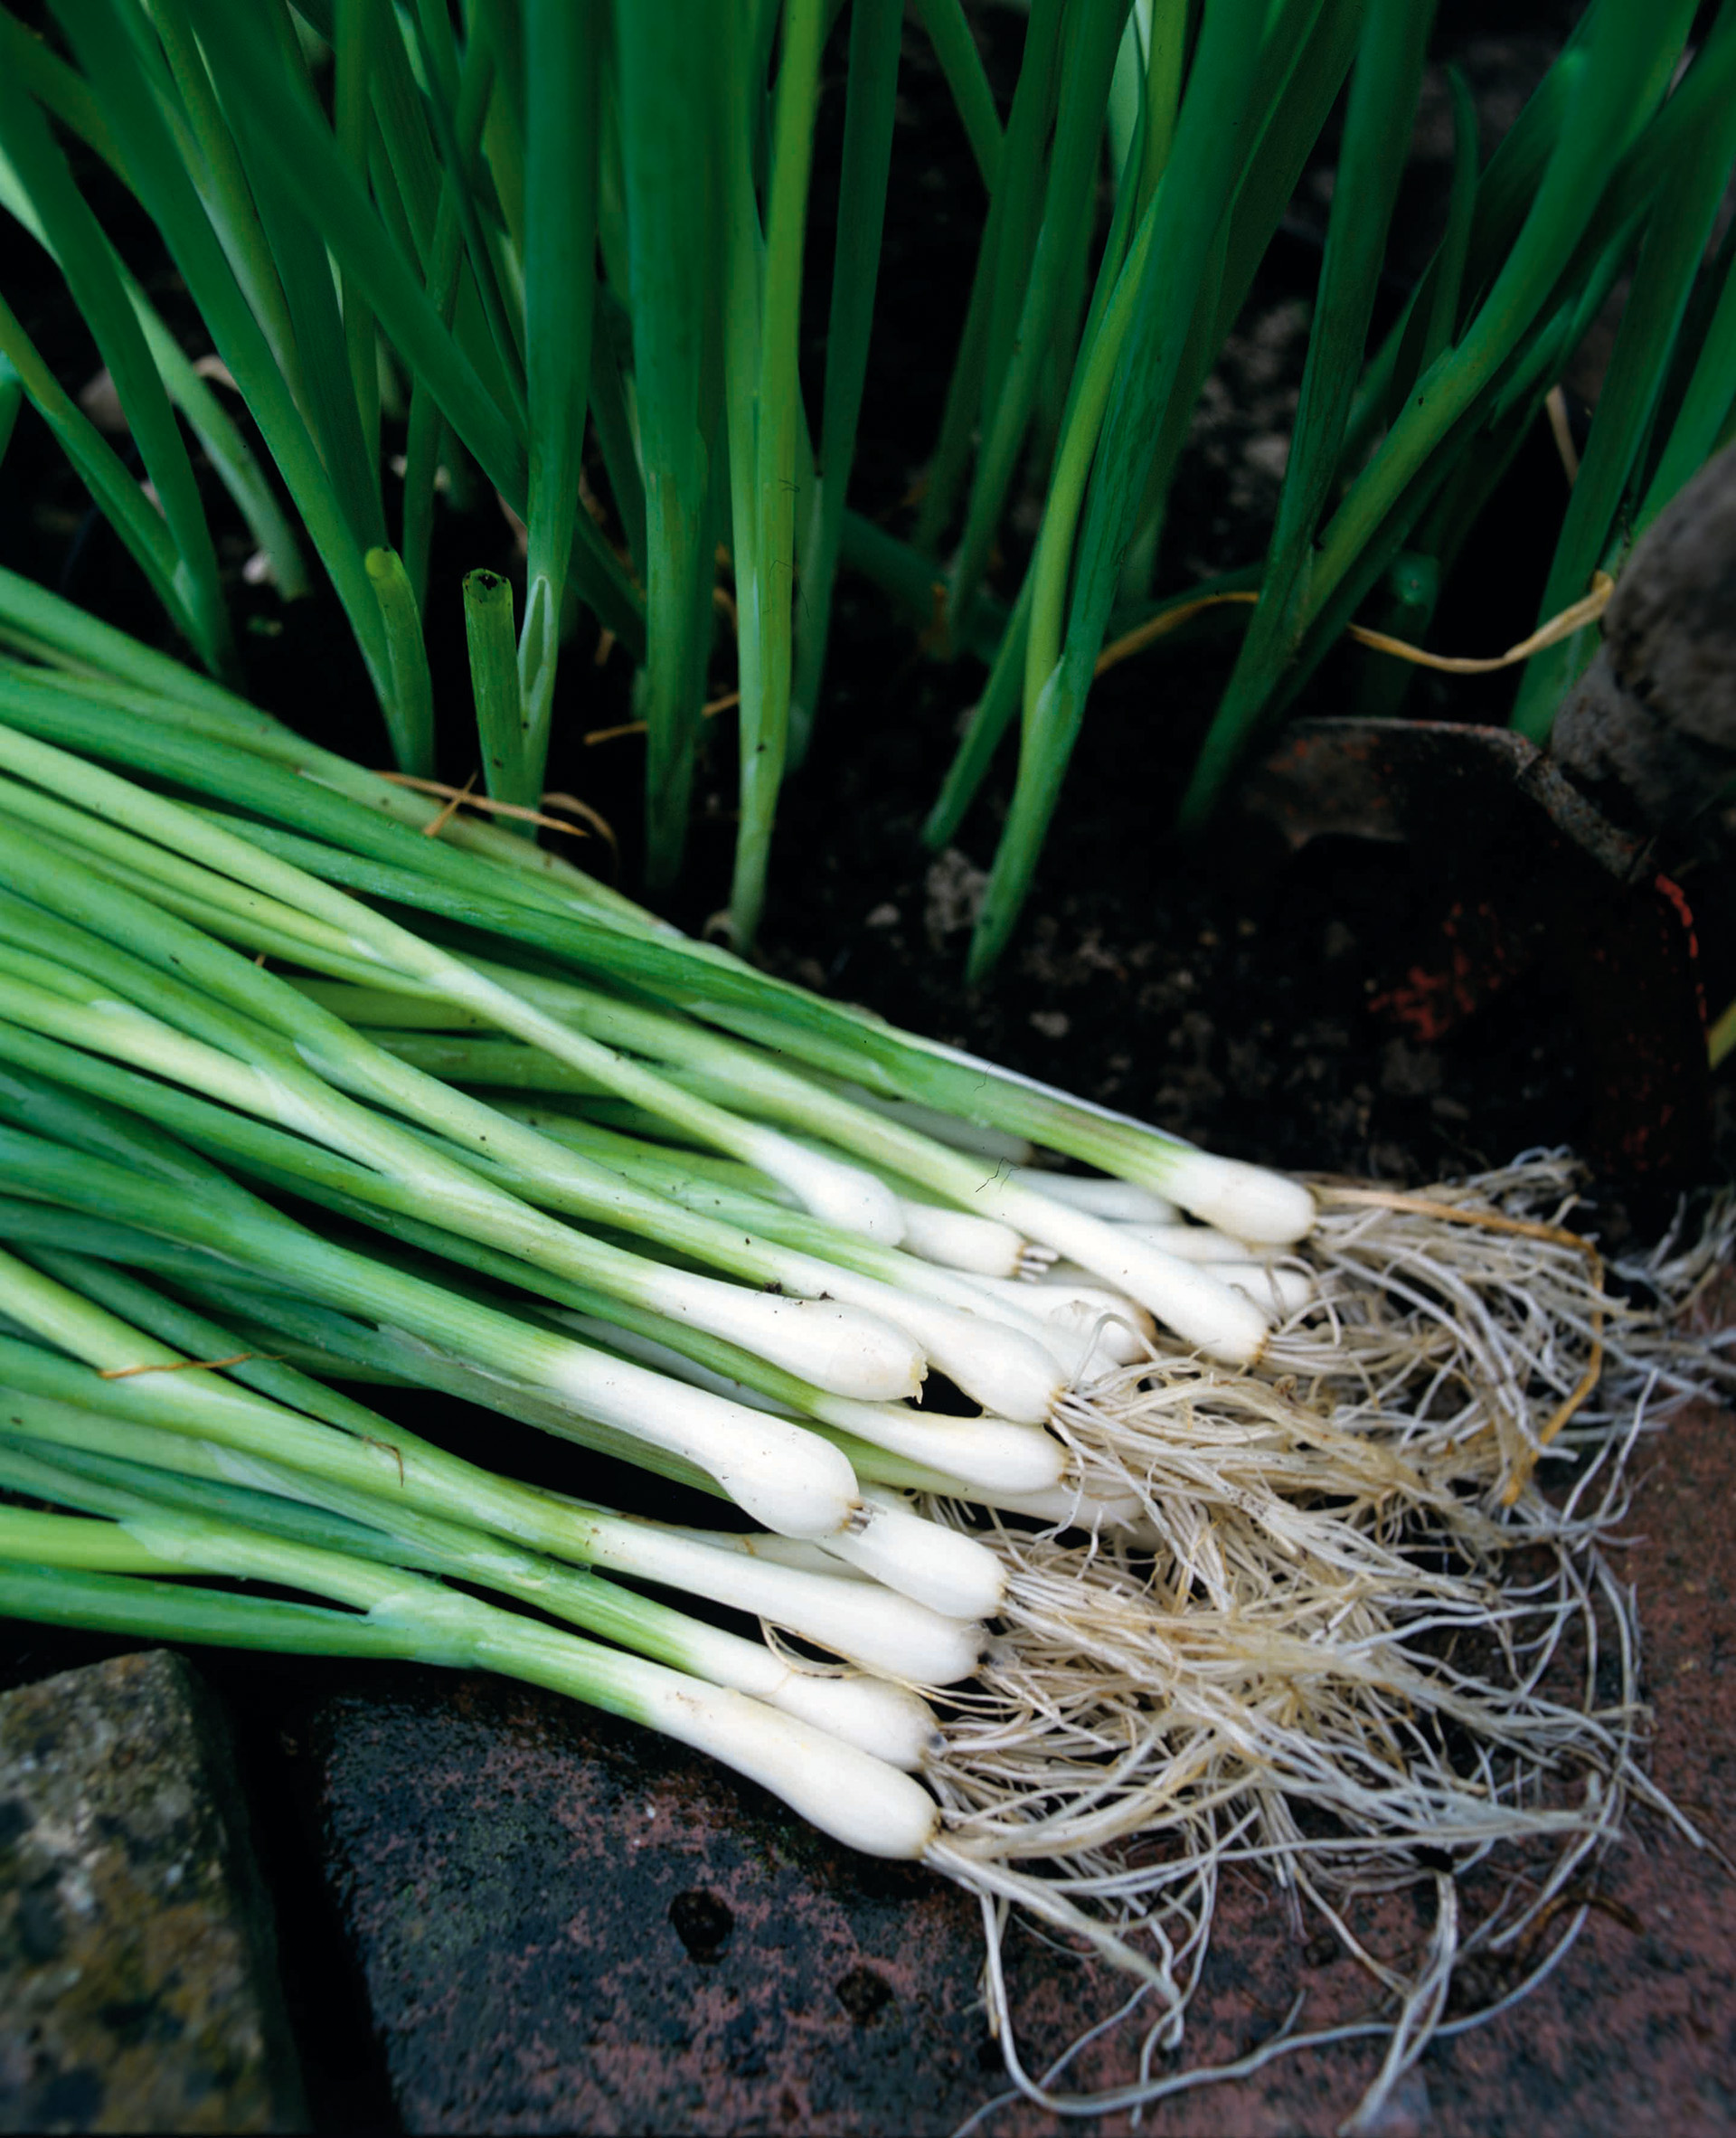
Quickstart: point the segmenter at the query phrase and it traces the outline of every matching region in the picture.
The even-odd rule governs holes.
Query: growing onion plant
[[[737,947],[750,947],[764,900],[778,795],[821,714],[835,575],[854,563],[913,614],[934,654],[989,664],[980,698],[925,828],[935,847],[954,838],[1016,715],[1018,773],[970,955],[986,973],[1015,926],[1099,665],[1228,595],[1246,630],[1179,813],[1194,827],[1354,617],[1415,640],[1500,478],[1609,293],[1632,275],[1616,348],[1549,571],[1543,615],[1571,610],[1736,421],[1736,288],[1730,240],[1706,250],[1736,153],[1736,14],[1596,0],[1486,166],[1468,90],[1453,76],[1454,177],[1438,250],[1389,332],[1373,325],[1434,11],[1401,0],[1031,0],[1019,72],[1002,109],[959,1],[858,0],[646,7],[621,0],[481,0],[385,7],[368,0],[50,0],[44,31],[0,8],[0,202],[52,255],[114,382],[144,481],[91,424],[0,296],[0,433],[27,397],[134,556],[175,632],[212,676],[233,680],[234,648],[210,519],[218,478],[288,599],[323,570],[347,616],[403,773],[432,774],[435,703],[463,686],[429,670],[424,631],[438,488],[493,489],[525,527],[523,587],[476,572],[464,587],[481,776],[497,800],[533,809],[542,794],[562,657],[585,616],[632,659],[646,740],[646,873],[655,890],[678,870],[714,661],[734,664],[741,801],[731,913]],[[983,232],[960,339],[913,522],[901,537],[852,514],[851,470],[873,334],[903,35],[929,40],[976,157]],[[1343,134],[1301,394],[1274,527],[1260,564],[1205,588],[1159,584],[1166,508],[1194,408],[1332,114]],[[153,224],[211,344],[195,363],[156,311],[105,220],[127,195]],[[809,227],[815,127],[825,55],[845,82],[835,226]],[[1522,673],[1513,718],[1535,738],[1591,648],[1590,626],[1547,646]],[[797,371],[804,256],[830,256],[822,373],[805,399]],[[997,552],[1022,486],[1043,500],[1023,577],[997,586]]]

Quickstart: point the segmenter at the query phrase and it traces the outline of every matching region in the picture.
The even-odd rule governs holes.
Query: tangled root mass
[[[1606,1266],[1591,1240],[1568,1228],[1581,1175],[1563,1154],[1537,1154],[1498,1172],[1410,1196],[1322,1180],[1317,1231],[1299,1252],[1318,1298],[1276,1335],[1258,1368],[1232,1375],[1190,1354],[1157,1349],[1073,1391],[1059,1421],[1084,1496],[1139,1506],[1139,1518],[1112,1531],[1042,1530],[942,1501],[929,1509],[986,1537],[1010,1574],[1003,1632],[976,1688],[953,1706],[933,1780],[948,1812],[940,1864],[980,1895],[989,1937],[986,1993],[1016,2089],[1061,2114],[1132,2108],[1325,2040],[1368,2035],[1382,2058],[1349,2129],[1374,2128],[1393,2088],[1432,2039],[1492,2017],[1557,1963],[1584,1920],[1587,1869],[1638,1802],[1701,1839],[1649,1783],[1635,1606],[1604,1550],[1626,1510],[1634,1443],[1688,1397],[1727,1391],[1736,1376],[1725,1338],[1685,1334],[1686,1310],[1730,1258],[1736,1203],[1727,1197],[1645,1257]],[[1290,2022],[1238,2064],[1152,2073],[1181,2049],[1224,1874],[1237,1866],[1276,1885],[1298,1938],[1327,1934],[1356,1957],[1374,1984],[1366,2021],[1312,2033]],[[1105,1951],[1135,1978],[1124,2020],[1144,2029],[1137,2078],[1110,2093],[1068,2093],[1062,2063],[1033,2078],[1019,2061],[1000,1950],[1010,1908]],[[1503,1991],[1462,2010],[1465,1962]],[[1420,1909],[1382,1905],[1420,1887]]]

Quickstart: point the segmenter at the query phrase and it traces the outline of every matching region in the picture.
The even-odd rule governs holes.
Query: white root
[[[1258,1253],[1248,1242],[1236,1238],[1208,1225],[1184,1223],[1151,1224],[1129,1222],[1122,1228],[1131,1236],[1184,1260],[1210,1263],[1233,1263],[1259,1259]]]
[[[686,1531],[645,1522],[613,1524],[593,1549],[594,1563],[613,1572],[687,1592],[751,1614],[813,1642],[889,1680],[914,1687],[956,1683],[970,1675],[986,1646],[985,1628],[937,1612],[876,1582],[863,1582],[829,1561],[825,1573],[778,1562],[763,1553],[726,1532]]]
[[[1231,1374],[1169,1348],[1069,1393],[1052,1424],[1074,1452],[1078,1497],[1115,1511],[1085,1537],[934,1502],[935,1517],[967,1525],[1002,1556],[1007,1584],[1001,1629],[973,1689],[958,1693],[929,1776],[946,1809],[945,1838],[928,1859],[981,1896],[990,1940],[989,1997],[1015,2087],[1054,2114],[1127,2110],[1328,2039],[1381,2043],[1351,2129],[1375,2129],[1394,2086],[1443,2026],[1448,1996],[1467,1959],[1538,1950],[1546,1972],[1583,1916],[1563,1904],[1637,1798],[1698,1839],[1646,1780],[1633,1601],[1601,1548],[1626,1509],[1625,1462],[1637,1434],[1676,1401],[1736,1383],[1727,1339],[1684,1338],[1671,1319],[1736,1242],[1736,1198],[1715,1209],[1698,1238],[1621,1266],[1622,1297],[1607,1291],[1595,1255],[1561,1226],[1577,1181],[1566,1159],[1547,1158],[1414,1198],[1322,1189],[1318,1230],[1300,1252],[1319,1292],[1316,1318],[1275,1337],[1258,1371]],[[1152,2074],[1149,2051],[1180,2049],[1222,1877],[1232,1867],[1269,1878],[1370,1971],[1392,2001],[1383,2018],[1316,2036],[1285,2025],[1234,2066]],[[1090,1939],[1135,1974],[1147,2056],[1128,2085],[1090,2095],[1021,2066],[997,1943],[1014,1905]],[[1414,1949],[1395,1946],[1382,1897],[1410,1885],[1429,1897]]]
[[[974,1280],[998,1301],[1034,1313],[1045,1323],[1098,1337],[1101,1358],[1124,1365],[1144,1353],[1156,1329],[1150,1313],[1131,1299],[1088,1282],[1031,1282],[978,1278]]]
[[[932,1708],[917,1694],[868,1673],[799,1670],[772,1658],[776,1679],[756,1697],[905,1772],[919,1772],[940,1745],[939,1726]]]
[[[948,1617],[966,1620],[987,1619],[997,1613],[1005,1594],[1005,1575],[995,1554],[979,1541],[921,1516],[902,1497],[881,1487],[864,1486],[863,1518],[822,1547],[828,1555],[873,1576],[878,1581]]]
[[[793,1536],[816,1537],[842,1528],[860,1499],[853,1469],[837,1447],[799,1426],[648,1371],[630,1361],[571,1343],[552,1362],[547,1379],[554,1393],[580,1414],[681,1455],[708,1471],[741,1509],[766,1527]]]
[[[1045,1423],[1067,1377],[1050,1348],[1040,1340],[1040,1325],[1033,1319],[1023,1328],[996,1318],[987,1299],[981,1315],[849,1272],[838,1272],[830,1279],[835,1296],[862,1303],[915,1339],[931,1364],[991,1414],[1017,1424],[1039,1425]]]
[[[895,1247],[903,1235],[903,1222],[897,1197],[873,1174],[840,1158],[832,1157],[757,1122],[744,1126],[741,1156],[789,1190],[808,1212],[828,1223]]]
[[[1111,1222],[1141,1222],[1156,1225],[1175,1224],[1181,1215],[1175,1204],[1139,1186],[1116,1178],[1048,1171],[1026,1167],[1014,1168],[1009,1177],[1014,1185],[1038,1192],[1067,1206]]]
[[[1260,1244],[1287,1245],[1307,1237],[1316,1220],[1314,1197],[1303,1183],[1274,1171],[1183,1146],[1165,1159],[1165,1185],[1175,1202],[1194,1216],[1240,1239]]]
[[[740,1284],[689,1273],[669,1283],[664,1310],[670,1315],[734,1343],[826,1392],[861,1401],[894,1401],[918,1395],[926,1376],[927,1361],[920,1348],[906,1332],[869,1310],[814,1299],[780,1297]]]
[[[1246,1294],[1272,1313],[1278,1321],[1287,1321],[1316,1302],[1317,1288],[1306,1270],[1252,1262],[1225,1262],[1213,1264],[1214,1272],[1222,1281]]]
[[[644,1696],[646,1719],[665,1734],[719,1758],[769,1788],[819,1830],[865,1853],[898,1860],[919,1860],[931,1844],[939,1823],[939,1809],[920,1783],[898,1768],[804,1721],[743,1695],[661,1671],[653,1692]]]
[[[1218,1360],[1239,1367],[1251,1364],[1261,1355],[1269,1329],[1269,1319],[1247,1296],[1222,1283],[1203,1266],[1184,1262],[1130,1236],[1127,1229],[1030,1189],[990,1181],[979,1190],[983,1208],[1090,1272],[1097,1283],[1134,1300],[1166,1329]]]
[[[1012,1227],[949,1208],[899,1197],[899,1208],[903,1225],[902,1246],[908,1252],[937,1264],[986,1276],[1011,1278],[1019,1273],[1032,1249]]]

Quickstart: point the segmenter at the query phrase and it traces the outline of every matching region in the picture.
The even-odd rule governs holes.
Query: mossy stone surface
[[[184,1660],[154,1651],[64,1673],[0,1697],[0,2130],[241,2132],[305,2128],[300,2086],[278,1989],[269,1907],[252,1858],[222,1717]]]

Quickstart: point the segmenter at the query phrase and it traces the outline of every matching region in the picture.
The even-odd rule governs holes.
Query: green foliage
[[[1417,638],[1478,515],[1609,291],[1633,274],[1609,379],[1548,576],[1543,616],[1576,601],[1731,430],[1736,256],[1705,249],[1736,156],[1736,7],[1726,1],[1692,50],[1693,0],[1596,0],[1486,168],[1466,84],[1453,76],[1454,174],[1439,250],[1391,333],[1370,339],[1432,12],[1406,0],[1031,0],[1020,73],[1001,112],[959,0],[469,0],[378,6],[366,0],[52,0],[44,34],[0,6],[0,203],[52,254],[116,383],[149,493],[80,410],[0,298],[0,420],[22,394],[44,419],[204,667],[230,672],[229,622],[186,432],[195,437],[292,599],[316,555],[349,617],[402,771],[430,771],[434,689],[421,649],[437,484],[482,478],[527,526],[514,660],[511,589],[467,590],[482,763],[490,794],[523,805],[541,797],[562,645],[584,609],[639,663],[648,878],[667,885],[680,869],[726,553],[736,614],[741,804],[731,909],[738,948],[750,946],[767,892],[778,790],[823,716],[827,636],[838,570],[866,572],[944,658],[982,657],[990,672],[924,834],[936,846],[957,837],[1017,714],[1016,783],[970,958],[973,977],[989,971],[1018,923],[1107,640],[1203,591],[1152,584],[1173,480],[1197,402],[1321,133],[1343,108],[1337,181],[1289,460],[1264,563],[1235,586],[1259,595],[1179,815],[1197,827],[1354,615]],[[957,108],[984,189],[979,253],[936,439],[909,542],[847,510],[881,265],[901,39],[926,39]],[[118,180],[154,222],[276,468],[266,472],[146,298],[92,208]],[[807,203],[823,60],[846,84],[836,228],[809,232]],[[1583,631],[1521,672],[1514,722],[1536,737],[1591,648]],[[806,406],[797,370],[805,251],[832,254],[822,383]],[[993,585],[1011,504],[1034,477],[1046,502],[1021,584]],[[391,409],[404,425],[401,524],[387,527],[382,469]],[[1373,656],[1363,708],[1396,704],[1403,675]],[[580,502],[586,450],[604,518]]]

